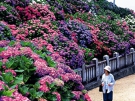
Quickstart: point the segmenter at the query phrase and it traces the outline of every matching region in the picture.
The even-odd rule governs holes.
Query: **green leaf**
[[[36,98],[36,90],[33,88],[32,87],[29,91],[31,96],[34,98]]]
[[[2,66],[3,65],[2,61],[0,61],[0,70]]]
[[[47,81],[46,83],[49,88],[53,88],[55,85],[55,83],[53,83],[49,84]]]
[[[10,67],[14,64],[14,60],[12,59],[11,59],[7,62],[6,63],[6,67],[8,68],[12,68]]]
[[[82,98],[77,101],[84,101]]]
[[[24,70],[15,70],[15,72],[19,72],[20,73],[24,72]]]
[[[0,52],[4,51],[5,49],[6,48],[1,48],[0,46]]]
[[[55,94],[51,94],[51,96],[49,93],[49,96],[47,96],[48,101],[56,101],[57,99]],[[64,101],[63,99],[62,101]]]
[[[46,57],[48,65],[51,67],[56,67],[56,63],[53,61],[51,57],[48,56]]]
[[[0,98],[2,96],[3,92],[3,90],[1,90],[0,93]]]
[[[36,67],[31,68],[33,69],[27,69],[30,71],[35,71],[36,69]]]
[[[10,40],[9,46],[13,46],[15,43],[16,42],[12,40],[11,42]]]
[[[70,101],[70,99],[68,99],[66,97],[61,99],[63,100],[61,101]]]
[[[41,51],[40,56],[41,58],[46,59],[47,57],[46,53],[42,53]]]
[[[31,76],[26,75],[28,76],[24,76],[24,82],[26,83],[30,77]]]
[[[3,73],[2,76],[5,83],[9,83],[13,80],[13,76],[11,72],[6,72],[8,73]]]
[[[40,91],[38,92],[37,93],[37,98],[41,97],[43,94],[43,93],[44,92]]]
[[[52,101],[56,101],[58,99],[56,97],[52,97]]]
[[[28,92],[29,88],[25,86],[19,86],[19,88],[20,92],[24,95]]]
[[[12,93],[16,90],[12,89],[14,90],[3,91],[2,95],[5,96],[10,96],[8,97],[12,96]]]
[[[31,46],[32,43],[30,42],[26,42],[22,41],[20,42],[23,47],[26,47]]]
[[[13,89],[17,86],[15,85],[10,83],[10,84],[7,85],[12,89]]]
[[[0,75],[0,80],[3,81],[4,81],[3,77],[1,76]]]
[[[6,91],[10,88],[6,87],[8,86],[2,85],[5,91]]]
[[[40,86],[39,82],[36,82],[34,86],[35,89],[38,89]]]
[[[18,76],[20,77],[15,77],[14,82],[12,83],[16,84],[14,85],[19,84],[23,82],[23,75]]]

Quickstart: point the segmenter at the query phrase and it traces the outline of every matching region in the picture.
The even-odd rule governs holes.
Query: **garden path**
[[[135,74],[131,75],[120,79],[118,80],[116,80],[114,88],[114,97],[113,95],[114,100],[112,101],[135,101]],[[98,91],[98,87],[94,89],[93,89],[88,92],[90,97],[91,97],[91,100],[94,101],[103,101],[102,97],[102,93]]]

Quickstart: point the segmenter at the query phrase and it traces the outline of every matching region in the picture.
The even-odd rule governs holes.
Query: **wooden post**
[[[117,52],[116,51],[113,55],[113,57],[116,57],[116,69],[120,68],[119,67],[119,53]]]

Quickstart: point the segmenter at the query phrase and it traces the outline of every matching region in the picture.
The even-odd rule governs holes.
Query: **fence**
[[[121,69],[125,68],[126,67],[131,66],[135,64],[135,52],[134,48],[131,48],[129,53],[124,55],[118,55],[120,54],[116,52],[114,53],[112,58],[109,58],[108,54],[107,56],[106,54],[103,58],[103,61],[100,61],[99,63],[98,59],[95,58],[91,61],[93,61],[93,63],[89,65],[85,65],[85,64],[82,66],[83,67],[75,70],[77,74],[81,76],[82,77],[82,81],[84,85],[90,84],[93,81],[99,81],[101,77],[104,72],[104,67],[107,65],[111,66],[111,72],[114,73]]]

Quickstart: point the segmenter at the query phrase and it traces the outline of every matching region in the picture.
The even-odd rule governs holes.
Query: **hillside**
[[[5,101],[9,100],[12,101],[20,101],[20,99],[24,101],[91,101],[86,90],[81,82],[82,80],[80,76],[75,73],[73,69],[81,68],[83,64],[90,64],[92,59],[95,57],[102,60],[103,55],[109,55],[111,58],[114,52],[118,52],[122,54],[128,53],[130,48],[135,46],[135,26],[135,13],[131,10],[118,7],[109,2],[105,0],[92,0],[90,3],[86,0],[43,0],[32,2],[32,0],[0,0],[0,71],[0,100]]]

